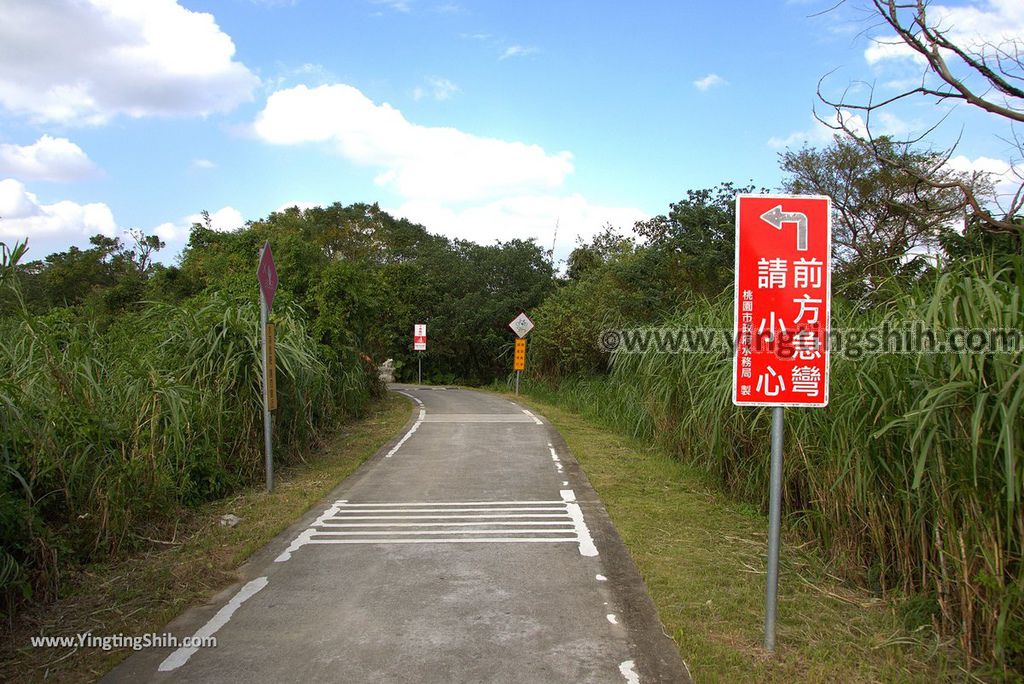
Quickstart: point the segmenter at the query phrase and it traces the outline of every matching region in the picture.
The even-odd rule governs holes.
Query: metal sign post
[[[780,549],[781,513],[781,497],[783,466],[783,443],[784,439],[783,426],[784,406],[775,406],[772,410],[769,518],[765,624],[765,649],[774,653],[775,645],[775,629],[778,583],[778,569]]]
[[[417,384],[422,384],[422,365],[421,356],[422,352],[426,350],[427,346],[427,328],[426,324],[414,324],[414,350],[417,351],[418,369],[418,379]]]
[[[261,250],[257,274],[260,287],[260,328],[262,359],[262,389],[266,486],[268,492],[273,490],[272,424],[271,409],[276,407],[276,382],[274,396],[274,406],[271,405],[270,386],[271,378],[276,369],[271,369],[268,346],[268,319],[278,282],[277,273],[269,243],[265,243]]]
[[[522,312],[509,323],[509,327],[516,333],[517,337],[515,341],[514,356],[514,369],[516,374],[515,385],[515,395],[519,394],[521,372],[525,370],[526,336],[534,327],[533,323],[525,313],[526,312]]]
[[[736,238],[733,377],[732,400],[736,406],[772,406],[768,545],[764,642],[766,650],[773,653],[776,643],[775,632],[778,597],[784,438],[783,407],[824,407],[828,404],[829,378],[831,199],[822,196],[738,195],[736,201]]]
[[[526,345],[526,338],[520,338],[515,340],[514,357],[514,368],[516,375],[515,394],[519,395],[519,389],[521,372],[525,369]]]

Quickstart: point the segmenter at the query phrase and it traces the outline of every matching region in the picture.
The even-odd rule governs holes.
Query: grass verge
[[[957,652],[937,639],[929,627],[912,632],[904,626],[899,606],[834,578],[820,556],[794,535],[783,535],[776,653],[773,658],[762,649],[767,518],[746,504],[731,501],[698,472],[657,449],[599,426],[555,405],[521,395],[514,399],[537,409],[558,428],[593,485],[638,566],[664,624],[697,682],[777,681],[782,682],[867,682],[882,681],[923,682],[939,679],[970,679]]]
[[[163,626],[189,606],[204,601],[237,579],[235,571],[247,558],[304,513],[397,433],[411,415],[409,402],[390,393],[370,410],[366,417],[343,424],[305,463],[275,473],[275,491],[269,494],[257,487],[195,510],[182,510],[176,525],[160,539],[151,539],[151,549],[121,559],[77,568],[62,577],[62,596],[54,603],[24,610],[14,624],[0,626],[0,681],[36,681],[44,678],[75,682],[96,680],[129,654],[129,650],[33,649],[28,642],[33,635],[62,636],[90,632],[98,636],[118,634],[139,635],[162,631]],[[220,517],[230,512],[242,519],[234,528],[219,525]]]

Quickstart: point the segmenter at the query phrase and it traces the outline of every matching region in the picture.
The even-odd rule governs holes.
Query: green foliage
[[[132,249],[115,239],[96,235],[89,250],[72,249],[22,266],[25,245],[3,246],[0,268],[0,586],[0,596],[48,598],[56,594],[59,569],[69,560],[92,561],[132,548],[180,508],[224,496],[263,476],[256,267],[260,245],[269,241],[281,276],[271,318],[277,323],[278,396],[274,435],[276,459],[285,463],[298,457],[342,414],[358,414],[381,389],[372,359],[395,358],[408,374],[415,360],[410,348],[412,324],[428,322],[432,341],[425,365],[427,379],[443,382],[487,383],[505,367],[506,323],[520,310],[536,307],[553,287],[552,266],[536,243],[519,241],[483,246],[430,235],[423,227],[390,217],[375,205],[333,206],[300,211],[294,207],[230,233],[213,230],[208,219],[194,225],[179,265],[168,267],[151,262],[160,240],[136,232]]]
[[[848,358],[833,354],[830,405],[822,410],[787,410],[784,497],[789,520],[818,542],[853,579],[882,592],[918,597],[908,609],[908,621],[934,614],[939,630],[957,636],[965,654],[1009,671],[1024,671],[1020,634],[1024,633],[1024,430],[1024,353],[1008,354],[890,354]],[[731,402],[731,363],[726,354],[658,354],[615,354],[608,377],[563,380],[555,393],[562,403],[620,431],[660,443],[686,462],[715,477],[732,494],[765,508],[769,489],[767,451],[770,416],[768,410],[734,407]],[[862,311],[840,299],[834,304],[834,327],[851,329],[920,319],[929,330],[1003,327],[1024,331],[1024,262],[1017,257],[1014,270],[1001,269],[989,258],[975,258],[948,269],[932,281],[904,293],[888,311]],[[692,300],[684,310],[660,322],[667,327],[731,328],[732,298],[727,294],[713,300]]]
[[[358,204],[345,207],[337,203],[329,207],[278,212],[235,233],[219,233],[197,223],[171,287],[184,291],[208,289],[240,294],[251,291],[259,244],[269,240],[281,278],[278,299],[302,306],[320,343],[333,350],[355,349],[378,362],[393,357],[401,379],[415,378],[416,357],[410,346],[413,323],[428,323],[429,349],[423,354],[424,380],[445,383],[487,384],[507,366],[508,322],[519,311],[537,307],[553,286],[553,269],[536,243],[515,240],[485,247],[430,234],[422,226],[395,219],[375,205]],[[156,277],[162,286],[171,282],[171,271]]]
[[[754,192],[754,186],[738,187],[729,182],[712,188],[688,191],[686,200],[671,204],[668,214],[635,224],[634,231],[644,242],[638,245],[633,238],[623,237],[607,226],[590,244],[582,244],[573,251],[568,262],[568,280],[532,313],[538,328],[533,332],[529,355],[531,372],[550,379],[605,372],[608,358],[600,351],[599,336],[603,331],[625,325],[656,322],[693,300],[716,296],[732,285],[734,264],[735,194]]]
[[[934,171],[944,168],[944,158],[938,153],[917,151],[884,137],[877,139],[874,151],[848,138],[836,136],[828,147],[804,149],[780,153],[780,164],[786,175],[784,189],[789,193],[827,195],[833,199],[833,287],[853,299],[865,299],[880,305],[897,296],[923,274],[928,262],[922,257],[906,258],[909,251],[938,247],[942,234],[951,234],[948,226],[963,217],[963,195],[954,187],[937,189],[921,181],[921,176],[932,176],[936,182],[971,181],[950,171]],[[879,155],[896,163],[882,163]]]
[[[661,215],[636,224],[635,231],[668,262],[662,267],[665,277],[662,283],[680,292],[714,296],[732,285],[735,253],[735,196],[739,193],[748,194],[756,191],[755,186],[737,187],[727,182],[713,188],[687,191],[686,199],[673,203],[667,216]]]
[[[0,292],[0,315],[12,315],[24,305],[33,312],[41,312],[54,307],[82,305],[88,306],[96,318],[106,321],[140,299],[145,289],[147,280],[155,268],[151,257],[165,245],[155,236],[148,236],[139,231],[133,231],[128,234],[134,242],[133,248],[125,245],[120,239],[97,235],[90,238],[91,248],[84,250],[74,247],[64,252],[51,254],[43,260],[18,265],[12,269],[19,276],[21,297],[15,297],[10,289]]]
[[[261,413],[257,306],[252,302],[212,294],[181,305],[153,304],[138,314],[124,315],[103,331],[70,309],[55,309],[46,315],[7,322],[0,343],[0,403],[5,409],[0,451],[5,456],[0,482],[5,487],[0,523],[5,548],[27,575],[50,576],[64,551],[84,561],[131,548],[144,531],[180,506],[220,497],[262,476]],[[333,361],[313,339],[298,308],[276,312],[279,408],[275,415],[276,454],[283,463],[297,456],[342,411],[357,412],[366,404],[376,383],[369,371],[357,363]]]

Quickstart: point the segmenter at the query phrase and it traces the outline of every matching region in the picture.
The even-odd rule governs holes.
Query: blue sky
[[[118,235],[127,228],[159,233],[168,243],[164,261],[178,254],[199,211],[209,210],[217,228],[229,230],[287,205],[372,202],[444,234],[486,242],[523,236],[551,245],[556,223],[558,257],[608,223],[626,228],[636,219],[660,213],[689,190],[728,181],[779,186],[778,153],[787,146],[826,143],[829,135],[812,117],[817,81],[828,71],[834,93],[855,79],[873,80],[883,92],[921,71],[911,58],[882,50],[871,40],[886,34],[854,3],[816,17],[832,0],[761,2],[475,2],[468,0],[219,0],[71,0],[40,3],[33,0],[0,0],[0,233],[0,241],[29,237],[32,258],[86,242],[96,232]],[[959,163],[964,168],[1004,171],[1012,157],[998,127],[981,116],[958,109],[935,141],[951,140],[966,125]],[[1024,36],[1024,11],[1016,0],[937,4],[965,34],[1001,30],[1011,37]],[[923,101],[897,109],[882,125],[899,134],[919,130],[935,122],[937,108]]]

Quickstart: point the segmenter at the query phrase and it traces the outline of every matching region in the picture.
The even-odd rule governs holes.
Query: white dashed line
[[[640,680],[639,676],[635,669],[635,664],[633,660],[628,660],[623,662],[619,665],[619,669],[627,684],[639,684]]]
[[[193,641],[197,641],[213,635],[228,622],[236,610],[247,600],[264,588],[269,580],[264,576],[253,580],[244,585],[209,621],[194,634]],[[185,664],[194,653],[198,651],[198,646],[183,647],[176,650],[172,653],[158,666],[158,670],[162,672],[172,671]]]
[[[523,409],[522,408],[523,413],[533,419],[536,424],[543,424],[543,422],[536,416],[531,412],[529,410]]]
[[[385,458],[391,458],[399,449],[416,431],[423,423],[425,415],[425,411],[421,409],[419,415],[418,419],[404,436],[400,440],[385,456]]]
[[[618,624],[618,621],[616,615],[612,614],[608,614],[607,613],[606,618],[611,624],[616,625]]]
[[[598,552],[587,527],[580,506],[576,503],[574,491],[570,490],[561,490],[560,493],[563,499],[566,503],[566,507],[569,514],[575,525],[577,534],[579,537],[579,550],[582,556],[597,556]]]
[[[422,401],[417,397],[401,390],[397,390],[397,393],[401,394],[413,400],[417,404],[422,407],[424,405]]]
[[[598,573],[595,577],[595,580],[603,582],[608,580],[607,579],[604,575]]]

